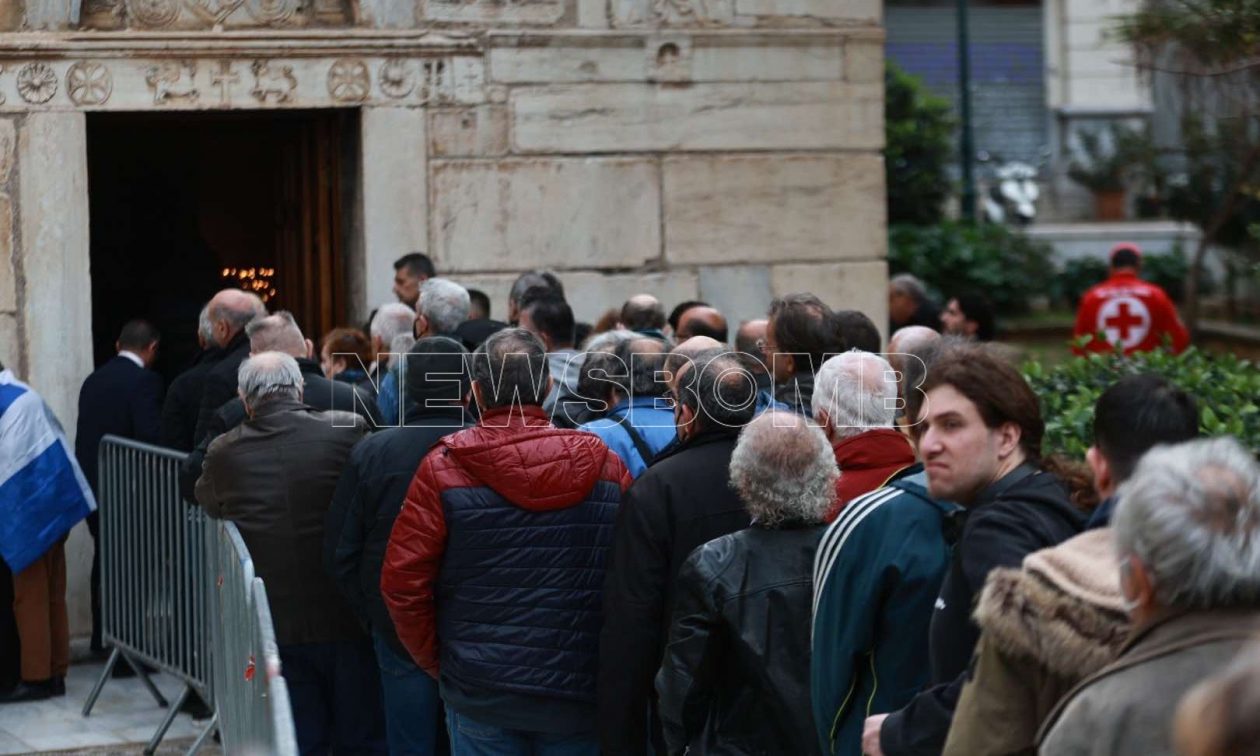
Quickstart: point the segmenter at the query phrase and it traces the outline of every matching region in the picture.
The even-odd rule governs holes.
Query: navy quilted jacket
[[[439,441],[418,469],[389,539],[380,587],[399,637],[418,665],[440,679],[444,698],[497,702],[497,709],[521,708],[522,699],[541,699],[585,705],[593,703],[605,564],[618,505],[632,480],[620,459],[594,434],[555,428],[539,408],[488,411],[477,426]]]

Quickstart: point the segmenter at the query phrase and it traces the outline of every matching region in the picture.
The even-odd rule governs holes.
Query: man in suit
[[[303,379],[304,403],[316,411],[336,410],[355,413],[368,421],[368,428],[380,426],[380,417],[375,398],[354,384],[330,380],[323,376],[319,362],[313,358],[314,350],[312,342],[304,337],[292,315],[284,310],[252,321],[244,330],[251,356],[270,351],[280,352],[295,358]],[[204,436],[182,464],[180,474],[181,493],[190,501],[195,500],[195,484],[201,474],[206,452],[215,438],[242,423],[246,418],[245,404],[237,397],[225,402],[212,414]]]
[[[237,372],[241,364],[250,355],[250,344],[244,328],[250,321],[266,315],[266,309],[260,298],[253,294],[236,289],[225,289],[218,292],[209,302],[208,311],[212,332],[212,343],[224,351],[224,357],[206,373],[194,435],[194,444],[199,443],[208,432],[213,415],[223,404],[237,396]]]
[[[197,335],[200,350],[189,367],[182,372],[170,383],[162,409],[160,445],[185,452],[191,451],[194,447],[194,436],[206,374],[224,357],[224,351],[213,341],[213,325],[209,317],[209,303],[200,312]]]
[[[163,384],[162,378],[150,369],[156,358],[160,335],[151,324],[142,320],[132,320],[125,324],[116,343],[117,355],[102,365],[85,380],[79,395],[75,456],[94,494],[98,492],[98,451],[101,439],[108,433],[152,444],[159,443]],[[100,613],[100,562],[98,545],[94,551],[91,579],[91,600],[93,625],[91,646],[94,652],[102,653]],[[95,543],[99,533],[99,515],[94,512],[86,518]]]

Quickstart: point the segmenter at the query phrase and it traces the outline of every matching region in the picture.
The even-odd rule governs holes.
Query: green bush
[[[1136,354],[1126,357],[1117,353],[1091,354],[1048,369],[1033,361],[1024,366],[1024,373],[1040,399],[1046,426],[1043,454],[1061,453],[1071,459],[1081,459],[1092,444],[1093,407],[1101,393],[1121,377],[1145,373],[1160,373],[1194,397],[1199,406],[1202,433],[1209,435],[1232,434],[1250,449],[1260,450],[1260,407],[1256,403],[1260,394],[1260,369],[1251,363],[1231,355],[1210,355],[1192,347],[1178,356],[1164,350]]]
[[[933,224],[942,220],[944,202],[952,188],[946,169],[953,157],[953,121],[949,102],[928,92],[919,80],[890,63],[886,67],[885,124],[886,132],[885,164],[888,196],[888,218],[890,223]]]
[[[1100,258],[1087,257],[1068,260],[1056,276],[1051,290],[1053,301],[1074,309],[1087,289],[1106,279],[1109,274],[1108,264]],[[1175,303],[1180,303],[1184,296],[1184,280],[1188,273],[1189,263],[1179,249],[1170,253],[1145,255],[1143,259],[1141,278],[1162,287]],[[1210,293],[1213,283],[1207,274],[1201,279],[1199,288],[1201,293]]]
[[[1055,274],[1049,247],[1005,226],[949,221],[932,226],[890,225],[889,238],[889,265],[891,274],[909,272],[920,278],[940,301],[963,292],[979,292],[988,295],[999,317],[1026,313],[1033,298],[1047,293],[1047,284]]]
[[[1109,274],[1108,262],[1095,257],[1083,257],[1069,260],[1064,264],[1062,270],[1056,275],[1051,297],[1057,302],[1074,309],[1078,306],[1080,300],[1089,288],[1105,280]]]

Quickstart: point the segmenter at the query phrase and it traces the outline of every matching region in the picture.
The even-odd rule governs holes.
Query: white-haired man
[[[256,574],[265,581],[286,681],[289,688],[299,747],[302,753],[385,753],[384,723],[378,672],[370,642],[322,563],[325,522],[335,488],[353,446],[366,434],[367,422],[347,412],[318,412],[303,403],[303,375],[295,357],[279,352],[265,352],[248,358],[239,369],[239,393],[249,419],[219,436],[210,445],[195,490],[197,500],[210,516],[235,522],[255,563]]]
[[[924,683],[928,660],[926,631],[949,560],[951,521],[958,508],[928,495],[926,474],[905,437],[892,428],[898,391],[889,363],[874,354],[854,351],[836,355],[823,364],[816,377],[813,407],[816,421],[827,430],[840,471],[837,516],[822,539],[815,566],[810,698],[820,746],[826,754],[860,754],[866,712],[891,710],[905,704]]]
[[[379,380],[376,400],[383,424],[389,427],[396,426],[403,412],[402,397],[399,388],[401,384],[398,373],[399,360],[387,359],[397,337],[411,335],[417,313],[408,305],[398,302],[383,305],[376,311],[369,326],[373,354],[377,355],[376,371]]]
[[[915,464],[915,454],[910,442],[893,427],[899,402],[896,374],[886,360],[876,354],[854,350],[829,358],[815,375],[812,407],[815,420],[826,430],[841,474],[837,484],[837,498],[826,518],[831,522],[850,500],[886,484]]]
[[[713,752],[734,746],[741,753],[818,754],[809,699],[810,615],[814,556],[835,492],[836,470],[827,439],[819,429],[795,413],[770,410],[753,420],[742,432],[730,460],[731,485],[739,492],[753,523],[749,528],[709,541],[692,552],[678,575],[678,595],[662,667],[655,681],[668,753]]]
[[[442,278],[430,278],[421,283],[414,324],[414,335],[417,339],[435,336],[453,336],[458,326],[467,319],[471,304],[469,294],[465,288],[448,279]]]
[[[1145,756],[1173,755],[1172,725],[1178,701],[1193,685],[1223,669],[1260,629],[1260,469],[1253,455],[1232,438],[1215,438],[1157,447],[1143,456],[1131,478],[1121,486],[1112,525],[1120,573],[1120,585],[1134,629],[1114,662],[1077,686],[1043,724],[1038,741],[1040,754],[1097,754]]]

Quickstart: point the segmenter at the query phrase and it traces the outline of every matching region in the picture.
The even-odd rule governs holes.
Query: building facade
[[[758,316],[774,296],[804,289],[886,321],[883,141],[883,38],[879,0],[11,0],[0,5],[0,359],[43,394],[68,429],[74,429],[77,388],[109,348],[123,318],[148,315],[192,329],[204,294],[239,278],[298,314],[311,336],[330,324],[360,323],[373,308],[391,299],[392,260],[412,250],[429,252],[442,274],[488,292],[499,315],[516,272],[541,266],[559,273],[582,320],[640,290],[670,302],[702,297],[738,318]],[[71,583],[83,587],[85,553],[73,553]]]

